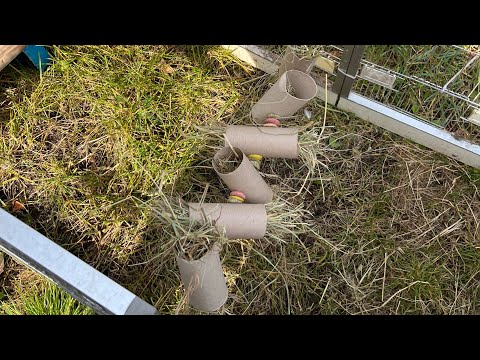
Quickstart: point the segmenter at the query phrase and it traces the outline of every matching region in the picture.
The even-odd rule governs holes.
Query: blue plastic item
[[[23,51],[36,67],[42,71],[46,70],[51,60],[50,55],[45,47],[36,45],[27,45]]]

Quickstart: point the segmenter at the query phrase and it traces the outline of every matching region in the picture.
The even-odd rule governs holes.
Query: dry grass
[[[155,55],[151,48],[124,47],[125,55],[119,63],[105,60],[114,55],[96,53],[79,47],[64,49],[64,57],[79,58],[53,68],[62,74],[44,74],[42,81],[23,84],[16,79],[4,86],[3,96],[8,96],[0,126],[2,132],[0,174],[3,202],[16,197],[26,204],[28,213],[21,215],[22,219],[156,306],[162,314],[198,313],[187,306],[172,251],[172,237],[165,238],[164,225],[146,203],[153,204],[158,197],[158,187],[165,169],[169,177],[165,195],[197,203],[204,195],[208,202],[224,202],[229,192],[212,170],[208,138],[201,138],[194,127],[209,122],[222,128],[227,124],[251,124],[249,113],[251,107],[269,87],[271,78],[239,65],[218,49],[188,48],[162,47],[164,63],[181,63],[176,84],[163,94],[176,93],[179,97],[165,95],[151,106],[163,108],[167,116],[161,126],[150,122],[151,116],[144,115],[143,95],[129,94],[129,89],[140,89],[153,74],[145,73],[131,83],[124,77],[127,102],[97,95],[98,77],[75,77],[75,72],[100,61],[99,69],[121,65],[140,72],[144,61],[136,65],[136,59]],[[310,131],[321,137],[317,157],[323,164],[309,176],[310,167],[297,160],[265,159],[260,169],[266,180],[292,207],[302,211],[300,232],[282,236],[284,241],[230,240],[225,242],[221,255],[230,295],[220,314],[477,314],[480,257],[478,220],[480,172],[335,109],[328,109],[325,127],[323,102],[315,100],[308,106],[313,115]],[[6,262],[5,298],[15,297],[15,274],[10,260]],[[215,76],[215,87],[180,97],[177,92],[198,89],[209,76]],[[133,118],[119,116],[137,96]],[[285,125],[305,125],[306,119],[301,115],[285,121]],[[202,101],[187,116],[180,112],[196,101]],[[52,94],[49,88],[69,90]],[[183,158],[177,151],[186,148]],[[39,95],[46,91],[45,100]]]
[[[237,153],[233,147],[230,147],[232,151],[227,154],[226,156],[222,157],[217,157],[214,161],[216,167],[220,173],[224,174],[228,174],[236,170],[241,164],[243,160],[243,157],[241,153]]]

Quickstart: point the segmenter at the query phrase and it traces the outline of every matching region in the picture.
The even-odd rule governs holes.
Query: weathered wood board
[[[26,45],[0,45],[0,72],[6,66],[22,52]]]

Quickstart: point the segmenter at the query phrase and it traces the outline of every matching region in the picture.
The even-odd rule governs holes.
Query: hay
[[[202,224],[195,222],[190,222],[188,204],[180,197],[168,196],[160,188],[156,195],[148,204],[143,201],[142,205],[149,208],[155,216],[157,226],[161,228],[162,234],[161,239],[167,241],[163,241],[157,253],[163,256],[166,254],[177,254],[188,261],[197,260],[203,257],[211,248],[215,242],[224,243],[226,238],[218,231],[213,223],[207,221]],[[205,193],[201,200],[203,201],[205,197]],[[159,256],[155,253],[153,257]]]
[[[232,172],[234,171],[239,167],[243,160],[243,157],[239,154],[235,153],[235,151],[232,147],[232,152],[231,152],[227,155],[224,157],[219,157],[215,159],[214,160],[216,165],[219,172],[223,174],[227,174]]]
[[[320,55],[325,54],[325,45],[265,45],[261,47],[281,56],[284,55],[289,46],[293,52],[301,59],[310,59]]]
[[[300,235],[305,234],[308,230],[308,220],[312,218],[312,214],[306,209],[303,202],[296,204],[287,199],[288,192],[283,191],[282,187],[276,187],[275,192],[276,195],[274,200],[270,203],[265,205],[267,213],[267,231],[265,237],[268,240],[280,243],[286,243],[293,240],[300,240]]]

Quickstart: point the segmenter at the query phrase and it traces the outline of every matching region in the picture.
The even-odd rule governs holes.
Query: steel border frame
[[[83,261],[4,210],[0,209],[0,249],[31,269],[51,280],[77,300],[93,309],[97,314],[118,315],[151,315],[158,314],[157,309]]]
[[[346,45],[340,63],[338,67],[337,76],[332,88],[332,92],[337,95],[338,95],[335,103],[336,107],[341,98],[347,98],[353,86],[362,58],[365,47],[365,45]]]

